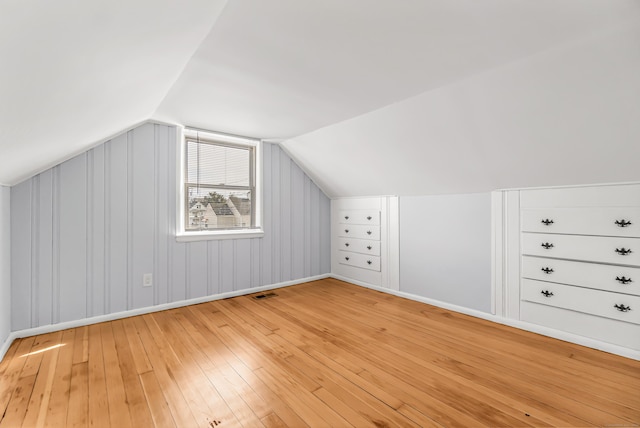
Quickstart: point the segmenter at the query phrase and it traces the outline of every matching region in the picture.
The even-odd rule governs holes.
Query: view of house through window
[[[185,232],[194,231],[245,229],[255,227],[255,146],[236,145],[204,138],[197,132],[194,136],[186,136],[185,147],[186,152],[185,187]]]

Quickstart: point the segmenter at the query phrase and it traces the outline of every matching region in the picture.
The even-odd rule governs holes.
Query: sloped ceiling
[[[0,183],[11,185],[88,148],[103,139],[137,123],[149,119],[211,28],[225,4],[224,0],[0,0]]]
[[[419,95],[403,101],[284,142],[284,147],[330,197],[388,194],[401,195],[425,195],[487,192],[495,189],[632,182],[640,181],[640,19],[597,36],[556,48]]]
[[[403,0],[399,1],[339,0],[305,1],[296,0],[162,1],[83,1],[7,0],[0,2],[0,178],[0,183],[14,184],[140,121],[152,119],[249,136],[287,141],[283,144],[333,197],[361,194],[403,193],[400,182],[390,180],[391,185],[337,185],[350,179],[349,168],[369,172],[369,183],[387,183],[362,161],[363,149],[374,165],[385,160],[378,153],[426,151],[432,156],[443,145],[439,139],[399,140],[392,135],[373,145],[361,126],[370,127],[372,119],[404,124],[402,114],[376,116],[378,110],[400,105],[486,73],[543,53],[607,33],[638,16],[640,4],[637,0]],[[482,190],[509,180],[487,179],[461,170],[455,186],[447,185],[448,175],[414,162],[398,162],[388,172],[429,183],[423,194]],[[452,153],[467,150],[469,141],[450,139]],[[346,170],[328,166],[336,155],[342,156]],[[416,118],[420,121],[438,120],[439,107],[434,103],[433,116]],[[342,123],[350,123],[358,129],[343,134]],[[492,146],[490,135],[481,144]],[[475,159],[465,161],[473,171]]]

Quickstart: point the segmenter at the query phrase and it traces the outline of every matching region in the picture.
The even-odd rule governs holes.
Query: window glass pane
[[[233,190],[209,188],[188,187],[188,217],[186,226],[186,230],[194,231],[197,230],[209,230],[243,228],[251,227],[251,192],[247,190]]]
[[[189,183],[198,183],[206,185],[250,186],[250,150],[247,148],[240,148],[220,146],[211,144],[187,141],[187,179]]]

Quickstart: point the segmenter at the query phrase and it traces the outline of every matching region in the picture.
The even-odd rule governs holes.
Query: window
[[[184,142],[181,155],[183,161],[181,184],[181,221],[179,237],[187,241],[191,238],[204,239],[247,237],[261,236],[260,223],[260,192],[259,160],[260,141],[244,138],[186,129],[184,133]]]

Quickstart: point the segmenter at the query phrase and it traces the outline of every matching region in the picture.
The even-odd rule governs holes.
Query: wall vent
[[[265,293],[252,296],[252,298],[258,300],[262,300],[267,298],[276,297],[277,295],[276,293],[272,292],[268,293]]]

